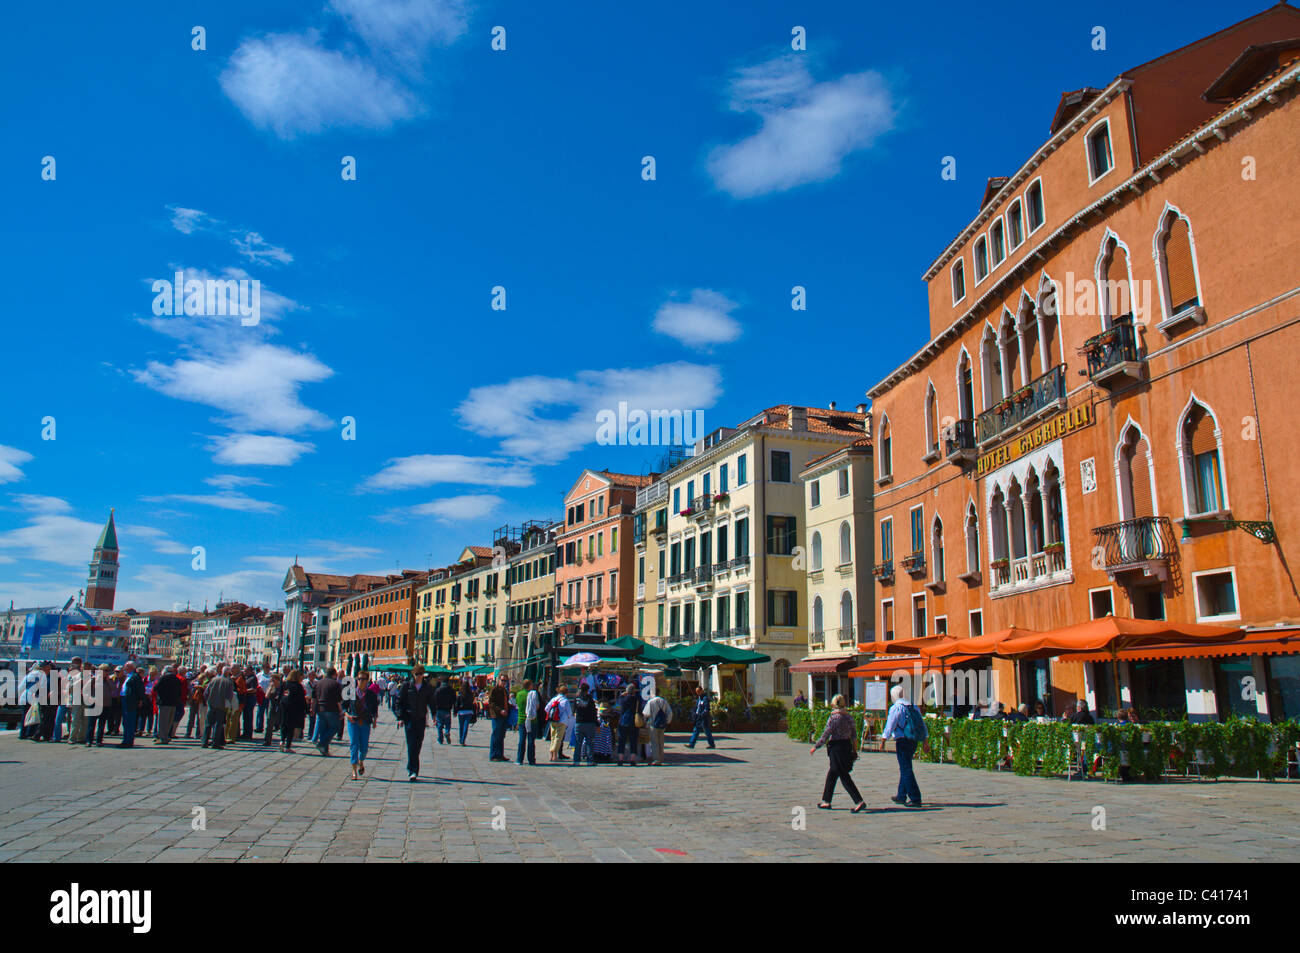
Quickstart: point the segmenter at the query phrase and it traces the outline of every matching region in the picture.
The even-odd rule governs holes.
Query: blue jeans
[[[695,721],[693,731],[690,739],[688,743],[688,747],[694,747],[702,731],[707,739],[708,747],[713,748],[715,745],[711,730],[711,718],[706,717]]]
[[[365,724],[348,722],[347,727],[349,735],[351,764],[355,765],[364,762],[367,754],[371,729],[371,725]]]
[[[516,760],[518,764],[523,764],[526,756],[529,764],[535,764],[535,738],[534,733],[526,730],[525,723],[521,722],[517,730],[519,736],[517,748],[517,756]]]
[[[435,714],[435,723],[437,731],[437,739],[439,744],[449,744],[451,741],[451,714],[450,710],[437,710]]]
[[[458,712],[459,742],[463,746],[466,742],[466,738],[473,719],[473,713],[469,711]]]
[[[133,746],[137,724],[138,710],[134,705],[123,709],[122,716],[122,737],[121,746],[128,747]]]
[[[56,712],[53,733],[53,741],[57,742],[62,740],[62,731],[64,720],[67,710],[66,706],[58,705]]]
[[[916,781],[912,765],[913,756],[916,749],[916,741],[902,738],[896,738],[896,750],[900,775],[897,796],[917,804],[921,804],[921,794]]]
[[[340,714],[332,712],[319,712],[316,721],[317,731],[315,743],[327,752],[329,744],[339,733],[340,727]]]
[[[581,760],[583,748],[586,747],[588,763],[594,766],[595,762],[594,740],[598,724],[594,723],[576,723],[575,728],[576,736],[573,748],[573,759],[572,764],[577,765]]]
[[[504,741],[507,728],[507,717],[492,718],[492,728],[489,747],[489,758],[504,758]]]

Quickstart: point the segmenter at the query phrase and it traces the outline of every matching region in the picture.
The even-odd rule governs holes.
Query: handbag
[[[24,727],[32,727],[40,724],[40,719],[39,704],[35,702],[31,702],[25,715],[23,723]]]
[[[645,719],[642,713],[639,710],[634,717],[634,726],[639,729],[645,727]]]

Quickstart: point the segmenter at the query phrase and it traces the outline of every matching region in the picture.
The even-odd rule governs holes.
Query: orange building
[[[354,662],[363,668],[382,663],[408,663],[413,659],[415,631],[416,592],[429,578],[430,572],[407,570],[398,575],[387,575],[386,581],[361,594],[342,601],[334,608],[339,620],[339,640],[337,657],[345,669],[350,669]]]
[[[1015,626],[1044,630],[1107,615],[1245,625],[1246,641],[1227,648],[1122,653],[1120,703],[1214,720],[1234,713],[1279,718],[1300,715],[1300,600],[1295,573],[1300,516],[1288,493],[1300,483],[1300,457],[1289,447],[1300,345],[1300,104],[1300,11],[1282,4],[1126,72],[1105,86],[1065,93],[1052,119],[1049,137],[1013,175],[989,180],[977,215],[926,271],[931,340],[870,391],[876,438],[876,637],[903,638],[945,632],[959,637]],[[995,662],[999,701],[1044,699],[1050,712],[1082,697],[1095,709],[1117,708],[1109,675],[1096,661],[1061,659],[1031,663]]]
[[[565,520],[556,535],[555,604],[555,630],[562,635],[584,632],[603,634],[608,638],[634,634],[633,616],[635,606],[633,520],[637,489],[649,485],[658,474],[639,476],[586,469],[565,496]]]

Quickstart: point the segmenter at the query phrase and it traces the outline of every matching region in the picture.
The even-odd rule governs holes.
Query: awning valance
[[[1217,645],[1186,645],[1125,649],[1118,652],[1117,659],[1123,661],[1168,660],[1193,658],[1217,658],[1248,655],[1275,655],[1300,653],[1300,633],[1293,630],[1280,637],[1265,638],[1263,633],[1254,633],[1239,641]],[[1084,655],[1061,656],[1060,662],[1088,662],[1099,663],[1112,661],[1109,652]]]
[[[857,657],[850,655],[846,656],[814,657],[805,658],[790,666],[790,673],[813,674],[829,674],[843,671],[851,666]]]

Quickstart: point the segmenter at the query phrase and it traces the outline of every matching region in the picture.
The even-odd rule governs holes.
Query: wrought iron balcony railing
[[[1114,386],[1128,379],[1140,379],[1142,362],[1139,348],[1137,330],[1130,321],[1121,320],[1105,331],[1085,341],[1081,349],[1087,360],[1089,377],[1098,385]]]
[[[1178,555],[1178,541],[1169,518],[1162,516],[1149,516],[1124,521],[1092,529],[1102,552],[1105,570],[1111,573],[1142,567],[1154,562],[1169,561]]]
[[[1022,388],[999,401],[976,418],[976,439],[979,444],[995,439],[1049,409],[1064,405],[1066,394],[1065,365],[1060,364]]]
[[[959,464],[973,460],[975,456],[975,427],[973,419],[966,418],[954,421],[947,430],[945,434],[945,458],[950,462]]]

